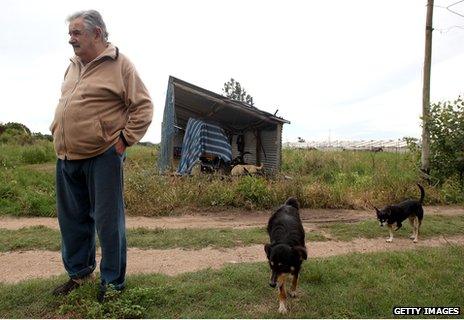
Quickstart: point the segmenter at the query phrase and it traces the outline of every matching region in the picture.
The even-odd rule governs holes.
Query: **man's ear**
[[[305,247],[301,246],[296,246],[292,249],[297,253],[300,258],[300,260],[307,260],[307,251]]]
[[[101,28],[99,27],[95,27],[94,32],[96,40],[97,39],[103,38],[102,37],[102,32],[103,32]]]
[[[267,258],[269,259],[270,257],[271,244],[267,243],[269,244],[265,244],[264,249],[266,253]]]

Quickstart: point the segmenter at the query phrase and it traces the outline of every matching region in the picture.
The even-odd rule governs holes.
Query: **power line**
[[[460,14],[460,13],[450,9],[450,7],[454,6],[460,3],[464,2],[464,0],[460,0],[447,6],[434,5],[434,7],[441,8],[439,9],[444,9],[450,12],[463,18],[464,18],[464,15]],[[447,33],[451,30],[456,28],[464,30],[464,26],[462,25],[456,25],[443,29],[435,28],[435,30],[439,31],[441,34],[446,33]]]
[[[460,25],[462,26],[454,25],[456,26],[452,26],[448,28],[444,29],[435,28],[435,30],[436,30],[442,34],[444,33],[448,33],[451,30],[455,28],[463,29],[464,31],[464,26]]]
[[[450,7],[454,6],[460,3],[464,2],[464,0],[459,0],[461,1],[457,1],[457,2],[450,5],[446,7],[447,10],[459,16],[464,18],[464,15],[461,14],[450,9]]]
[[[446,9],[448,11],[461,17],[464,18],[464,15],[460,14],[460,13],[450,9],[450,7],[454,6],[460,3],[464,2],[464,0],[459,0],[461,1],[458,1],[452,4],[445,7],[445,6],[434,5],[434,7],[440,8],[442,9]]]

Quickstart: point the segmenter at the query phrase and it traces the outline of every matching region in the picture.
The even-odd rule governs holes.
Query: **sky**
[[[284,0],[236,0],[102,1],[0,0],[0,122],[21,122],[35,132],[47,133],[59,98],[62,79],[73,53],[69,43],[67,17],[79,10],[96,9],[101,13],[107,26],[110,41],[133,62],[150,93],[155,109],[153,121],[142,141],[160,142],[161,138],[161,124],[169,75],[220,94],[224,83],[234,77],[253,98],[256,107],[284,118],[290,121],[283,129],[283,142],[295,142],[299,136],[308,141],[400,139],[407,136],[419,138],[421,134],[422,83],[425,43],[426,0]],[[450,7],[456,14],[445,8],[459,0],[435,0],[433,26],[431,88],[431,103],[454,100],[464,93],[464,1]]]

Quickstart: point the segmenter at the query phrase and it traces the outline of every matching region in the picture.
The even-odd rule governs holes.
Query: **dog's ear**
[[[383,212],[387,215],[390,216],[392,213],[392,208],[389,206],[385,208]]]
[[[307,260],[307,251],[305,247],[301,246],[297,246],[293,247],[293,249],[298,255],[301,261],[302,260]]]
[[[285,203],[285,205],[288,205],[293,207],[298,210],[300,207],[298,200],[294,197],[290,197],[290,199],[289,197]]]
[[[377,207],[373,206],[376,211],[376,213],[380,213],[380,211]]]
[[[270,256],[271,244],[267,243],[269,244],[265,244],[264,249],[267,257],[269,260]]]

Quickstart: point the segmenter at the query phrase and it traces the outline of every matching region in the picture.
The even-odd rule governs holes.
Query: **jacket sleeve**
[[[128,109],[128,121],[125,127],[121,133],[123,139],[128,146],[130,146],[138,142],[145,134],[152,120],[153,112],[153,106],[148,91],[139,76],[133,65],[129,63],[129,65],[124,73],[124,100],[125,104]]]

